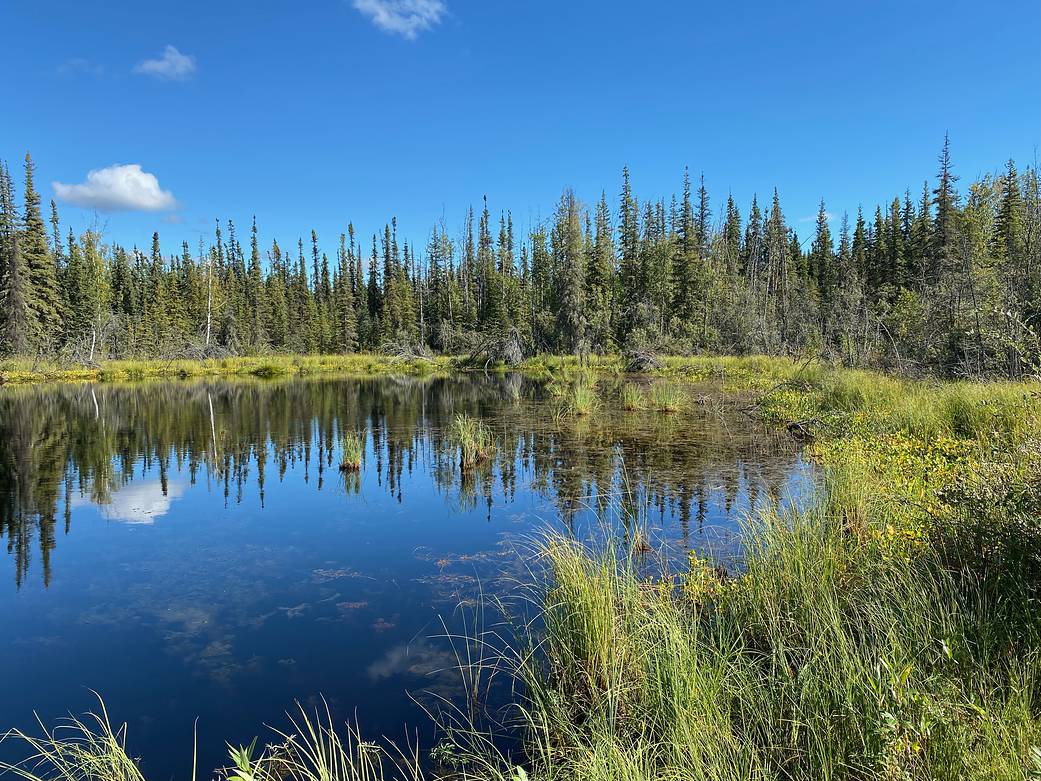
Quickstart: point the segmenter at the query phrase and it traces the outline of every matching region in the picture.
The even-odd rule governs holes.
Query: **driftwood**
[[[629,373],[647,373],[661,369],[664,365],[655,354],[647,350],[635,348],[626,351],[624,355],[626,362],[625,367],[625,371]]]
[[[463,361],[461,365],[474,367],[479,366],[486,370],[489,365],[501,363],[507,366],[513,367],[519,365],[523,360],[524,355],[520,335],[516,328],[511,328],[504,334],[490,336],[477,345]]]
[[[817,418],[810,418],[801,420],[789,421],[786,425],[786,429],[791,435],[797,439],[809,441],[815,438],[814,432],[812,430],[813,426],[821,425],[823,423]]]
[[[395,361],[412,361],[431,358],[431,351],[425,345],[417,343],[413,343],[406,339],[400,339],[398,340],[389,340],[383,343],[379,349],[380,354],[386,356]]]

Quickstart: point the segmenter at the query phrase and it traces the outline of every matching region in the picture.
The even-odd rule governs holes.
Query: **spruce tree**
[[[1001,181],[1001,194],[992,239],[992,251],[996,256],[1013,264],[1021,260],[1024,254],[1025,240],[1023,225],[1023,201],[1020,191],[1018,177],[1014,162],[1010,159],[1007,163],[1006,172]]]
[[[933,192],[933,204],[936,210],[933,225],[930,264],[928,268],[928,279],[932,282],[937,281],[941,273],[952,265],[955,251],[958,196],[954,186],[958,178],[954,173],[950,153],[949,135],[945,135],[945,141],[939,157],[940,168],[938,174],[937,185]]]
[[[26,276],[25,294],[29,309],[29,328],[30,350],[43,350],[52,348],[61,329],[60,312],[60,295],[54,258],[50,251],[47,234],[40,207],[40,197],[34,185],[34,165],[30,155],[26,152],[22,230],[19,245]]]
[[[553,263],[559,271],[557,283],[557,346],[563,352],[578,353],[584,349],[585,336],[584,297],[584,258],[582,224],[579,204],[572,190],[565,190],[558,204],[552,236]]]

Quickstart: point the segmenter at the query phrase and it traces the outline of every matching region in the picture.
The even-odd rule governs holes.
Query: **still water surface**
[[[460,604],[472,604],[481,592],[507,595],[525,575],[523,548],[533,535],[549,528],[596,534],[625,496],[643,510],[658,542],[680,553],[690,547],[732,560],[741,552],[737,525],[753,505],[807,500],[814,476],[789,437],[760,427],[708,387],[692,413],[626,412],[609,401],[617,387],[605,386],[606,404],[591,417],[568,419],[541,383],[515,376],[439,379],[236,381],[0,389],[0,528],[8,555],[0,563],[0,729],[31,726],[34,709],[45,722],[96,706],[90,688],[103,694],[112,717],[129,723],[129,745],[151,779],[184,778],[190,773],[193,721],[199,716],[200,767],[222,764],[226,741],[247,742],[267,724],[283,726],[286,708],[325,695],[337,717],[357,717],[366,735],[403,738],[406,726],[427,723],[413,699],[427,692],[454,697],[457,679],[440,620],[457,630]],[[482,417],[499,441],[495,462],[465,473],[444,431],[458,411]],[[341,432],[361,431],[367,447],[360,474],[340,474]]]

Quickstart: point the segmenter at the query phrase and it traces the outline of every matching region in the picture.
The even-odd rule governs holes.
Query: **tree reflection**
[[[22,584],[36,555],[45,585],[49,583],[59,515],[65,535],[70,533],[72,509],[77,503],[111,506],[117,492],[135,480],[158,478],[163,497],[168,495],[172,475],[221,495],[225,504],[242,501],[251,489],[264,505],[267,480],[301,479],[316,490],[339,490],[348,499],[375,487],[404,502],[405,478],[420,474],[453,504],[468,511],[482,506],[490,520],[496,503],[513,503],[520,486],[551,497],[562,521],[570,526],[585,510],[605,515],[613,508],[649,514],[651,522],[675,517],[683,540],[704,527],[712,510],[729,515],[742,496],[748,506],[782,499],[798,457],[793,442],[719,406],[682,415],[624,412],[609,401],[617,390],[604,383],[605,404],[597,414],[575,420],[555,415],[554,403],[539,382],[517,375],[416,379],[246,381],[12,388],[0,391],[0,529],[14,562],[15,582]],[[444,434],[454,414],[462,412],[482,418],[497,440],[496,456],[476,469],[460,469],[456,449]],[[362,471],[343,474],[336,469],[343,432],[358,431],[366,445]]]

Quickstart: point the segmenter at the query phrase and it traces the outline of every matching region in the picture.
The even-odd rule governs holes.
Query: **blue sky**
[[[616,204],[622,165],[628,163],[641,198],[678,192],[684,164],[704,175],[716,212],[731,190],[744,213],[752,196],[779,188],[786,214],[805,239],[821,196],[834,213],[872,205],[932,176],[945,131],[950,131],[955,168],[965,182],[1013,157],[1022,164],[1034,161],[1041,133],[1041,5],[1035,0],[993,2],[873,2],[668,3],[460,0],[256,0],[252,2],[5,0],[0,4],[0,69],[7,76],[0,114],[0,156],[16,163],[31,149],[44,198],[59,196],[63,219],[80,231],[99,218],[109,239],[144,246],[157,228],[167,252],[212,230],[213,218],[234,219],[242,230],[256,213],[265,245],[274,235],[285,245],[315,228],[329,250],[350,219],[366,237],[396,214],[403,233],[419,245],[440,216],[456,236],[467,206],[487,194],[493,212],[509,207],[521,229],[550,212],[563,186],[572,186],[588,203],[604,189]]]

